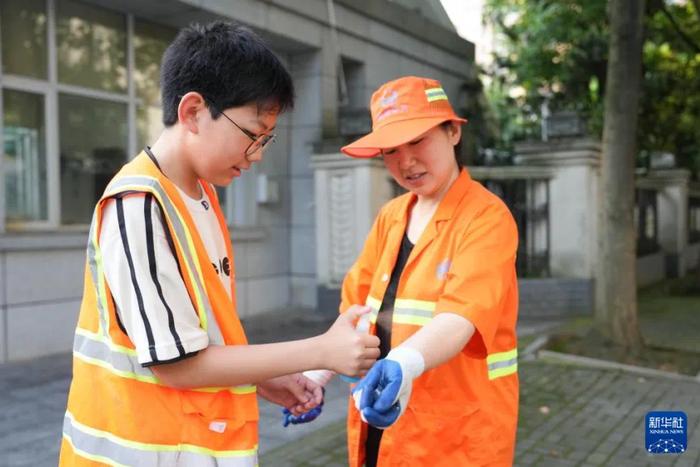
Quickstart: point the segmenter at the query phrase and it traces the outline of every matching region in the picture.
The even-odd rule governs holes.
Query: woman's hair
[[[219,112],[229,108],[256,103],[260,110],[275,110],[281,112],[293,106],[294,92],[290,74],[261,38],[249,29],[234,23],[216,21],[204,26],[194,24],[181,30],[164,53],[161,69],[161,88],[164,126],[169,127],[177,122],[177,109],[182,96],[189,92],[195,91],[201,94],[207,103],[213,118],[219,118]]]
[[[462,148],[462,137],[460,137],[460,141],[454,146],[454,156],[459,170],[461,170],[463,167],[460,156]],[[447,132],[451,126],[457,124],[449,119],[448,121],[443,122],[440,126]]]

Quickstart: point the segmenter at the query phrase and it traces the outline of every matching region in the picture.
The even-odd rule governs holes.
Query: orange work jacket
[[[109,198],[135,193],[151,193],[160,206],[174,243],[178,263],[202,328],[218,327],[226,345],[246,344],[247,340],[236,311],[234,278],[231,273],[230,297],[213,268],[196,227],[175,186],[159,170],[144,152],[123,167],[110,183],[96,206],[89,234],[83,296],[73,349],[73,377],[64,421],[60,460],[60,466],[102,465],[185,466],[239,466],[252,467],[257,465],[258,411],[255,386],[178,390],[163,385],[150,369],[139,365],[133,343],[120,327],[108,284],[104,275],[99,239],[103,208]],[[228,256],[233,258],[228,232],[215,192],[207,183],[201,183],[212,203],[227,244]]]
[[[450,188],[411,253],[400,278],[394,306],[390,348],[395,348],[441,313],[453,313],[465,317],[475,325],[476,332],[463,350],[445,363],[424,373],[414,381],[410,399],[404,415],[383,433],[378,456],[378,466],[507,466],[512,464],[518,411],[518,391],[516,327],[518,296],[515,262],[517,246],[517,228],[509,210],[499,198],[471,179],[465,168]],[[375,332],[376,318],[392,272],[407,225],[409,210],[416,196],[408,193],[389,201],[381,210],[368,236],[361,254],[345,278],[342,289],[341,312],[353,304],[365,304],[372,307],[370,332]],[[350,398],[348,418],[348,443],[350,467],[360,467],[365,459],[366,426]]]

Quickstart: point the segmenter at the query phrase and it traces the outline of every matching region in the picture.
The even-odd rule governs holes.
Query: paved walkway
[[[595,465],[640,467],[649,465],[700,466],[700,383],[657,377],[644,377],[624,372],[567,365],[541,360],[521,362],[521,409],[516,460],[516,465],[552,466]],[[59,355],[26,362],[0,366],[0,466],[56,466],[61,426],[70,374],[70,355]],[[346,466],[344,421],[348,387],[337,379],[328,390],[324,414],[312,424],[283,428],[278,408],[261,401],[261,466]],[[651,456],[644,451],[643,417],[649,410],[682,410],[687,413],[689,424],[689,450],[681,455]],[[304,337],[327,329],[329,318],[289,312],[282,320],[266,318],[245,323],[252,343],[277,341],[281,333],[290,338]],[[520,336],[544,331],[551,323],[522,323]]]
[[[515,464],[519,466],[593,466],[638,467],[664,465],[675,466],[700,466],[700,385],[696,382],[644,377],[622,372],[578,367],[537,360],[521,363],[521,406]],[[261,456],[261,465],[276,466],[346,466],[345,429],[343,422],[337,422],[297,442],[285,445]],[[688,451],[681,455],[648,455],[644,448],[644,415],[651,410],[681,410],[687,413],[689,424]]]

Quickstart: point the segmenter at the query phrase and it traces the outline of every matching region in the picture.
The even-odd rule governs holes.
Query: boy
[[[83,299],[74,344],[73,376],[64,423],[60,465],[182,465],[257,466],[257,389],[260,395],[299,414],[321,402],[321,389],[297,372],[320,367],[356,376],[370,367],[378,355],[378,338],[357,333],[352,323],[369,309],[356,307],[340,317],[323,336],[285,343],[249,346],[236,312],[233,258],[227,227],[211,184],[225,186],[262,158],[263,150],[272,139],[278,114],[293,104],[292,78],[267,46],[247,28],[217,21],[205,27],[193,26],[182,30],[163,56],[161,76],[164,130],[157,141],[120,170],[97,203],[90,232]]]

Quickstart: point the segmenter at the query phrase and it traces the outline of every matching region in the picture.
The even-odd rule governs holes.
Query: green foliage
[[[640,139],[640,148],[648,150],[662,150],[674,153],[680,165],[689,168],[696,172],[700,167],[700,11],[695,11],[693,2],[688,1],[685,5],[679,4],[666,6],[654,1],[645,24],[644,67],[643,96],[639,131]]]
[[[491,106],[500,129],[502,144],[508,145],[515,140],[539,135],[540,106],[546,98],[552,110],[576,110],[586,119],[590,134],[599,137],[601,133],[608,52],[607,0],[486,0],[485,17],[502,37],[504,48],[497,53],[494,68],[486,71],[491,75],[491,88],[486,91],[492,101]],[[675,153],[680,164],[692,169],[700,168],[700,126],[697,121],[700,114],[700,13],[696,9],[699,0],[648,0],[645,25],[643,88],[638,139],[641,152],[666,151]],[[515,107],[507,90],[515,87],[523,89]]]

